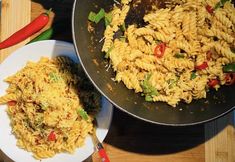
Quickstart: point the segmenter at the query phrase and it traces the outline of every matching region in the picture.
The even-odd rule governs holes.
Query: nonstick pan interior
[[[182,102],[175,108],[168,105],[166,103],[158,102],[153,103],[145,102],[144,97],[141,97],[140,94],[135,94],[133,90],[129,90],[121,83],[117,83],[112,80],[115,75],[111,68],[107,69],[108,61],[104,59],[104,55],[101,51],[102,46],[102,42],[99,42],[103,35],[105,28],[105,26],[103,22],[98,23],[95,27],[95,33],[89,33],[87,29],[88,27],[88,15],[90,11],[98,12],[101,7],[107,10],[112,6],[113,1],[107,0],[97,0],[88,2],[87,0],[75,0],[74,4],[72,22],[74,43],[83,68],[90,79],[99,91],[118,108],[136,117],[146,121],[158,124],[175,126],[192,125],[206,122],[219,117],[227,113],[233,109],[235,105],[235,86],[222,86],[219,91],[211,90],[207,95],[207,99],[194,100],[192,103],[188,104]],[[144,10],[148,7],[143,5],[141,9],[138,10],[129,17],[128,16],[129,21],[141,21],[140,16],[144,14]],[[139,17],[134,15],[133,14],[139,15]]]

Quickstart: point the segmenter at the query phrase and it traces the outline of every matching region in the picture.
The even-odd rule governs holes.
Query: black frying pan
[[[177,126],[192,125],[207,122],[222,116],[231,111],[235,106],[235,86],[224,86],[217,91],[211,90],[207,95],[206,99],[195,100],[189,104],[181,103],[175,108],[168,105],[166,103],[158,102],[153,103],[145,102],[144,97],[141,97],[140,94],[135,94],[133,90],[129,90],[121,83],[115,83],[112,79],[115,75],[111,68],[108,72],[106,66],[109,63],[104,58],[104,54],[100,52],[103,44],[98,41],[103,37],[103,33],[105,29],[103,21],[96,25],[94,34],[89,33],[87,29],[88,23],[87,19],[90,11],[98,12],[101,7],[107,10],[113,5],[113,1],[109,0],[96,0],[92,1],[82,0],[75,0],[74,4],[72,22],[73,38],[76,50],[82,65],[87,75],[99,91],[110,101],[117,107],[123,111],[140,119],[157,124]],[[128,18],[128,22],[135,21],[141,21],[141,17],[149,6],[147,5],[150,0],[145,0],[146,4],[141,6],[141,8],[133,11]],[[158,1],[154,1],[155,4]]]

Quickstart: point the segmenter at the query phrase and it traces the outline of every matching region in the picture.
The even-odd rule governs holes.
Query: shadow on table
[[[149,123],[135,118],[115,108],[114,111],[113,121],[108,134],[105,140],[105,142],[113,146],[130,152],[134,152],[144,154],[166,154],[178,152],[186,150],[192,148],[201,144],[205,142],[205,133],[203,124],[194,126],[180,127],[176,127],[162,126]]]

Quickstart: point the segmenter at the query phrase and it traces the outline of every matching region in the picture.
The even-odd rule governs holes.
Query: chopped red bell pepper
[[[217,79],[213,79],[209,81],[208,84],[209,87],[213,88],[217,85],[219,84],[219,80]]]
[[[195,67],[196,70],[203,70],[207,68],[208,67],[208,63],[207,62],[203,62],[202,64]]]
[[[56,139],[56,135],[54,131],[51,131],[48,137],[48,140],[51,141],[55,141]]]
[[[7,105],[8,103],[8,106],[14,106],[18,103],[16,101],[12,100],[13,101],[8,101]]]
[[[207,5],[206,8],[207,12],[211,14],[214,12],[213,8],[209,5]]]
[[[163,56],[166,48],[166,44],[165,43],[161,43],[157,45],[154,50],[154,55],[158,58],[164,57]]]
[[[208,52],[207,50],[206,57],[208,61],[211,60],[212,56],[212,52],[209,50]]]
[[[226,83],[224,84],[228,85],[232,85],[235,84],[235,73],[227,73],[225,77]]]

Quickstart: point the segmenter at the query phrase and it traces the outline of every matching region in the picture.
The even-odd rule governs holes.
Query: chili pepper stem
[[[47,15],[49,15],[52,10],[52,8],[51,8],[44,13]]]

